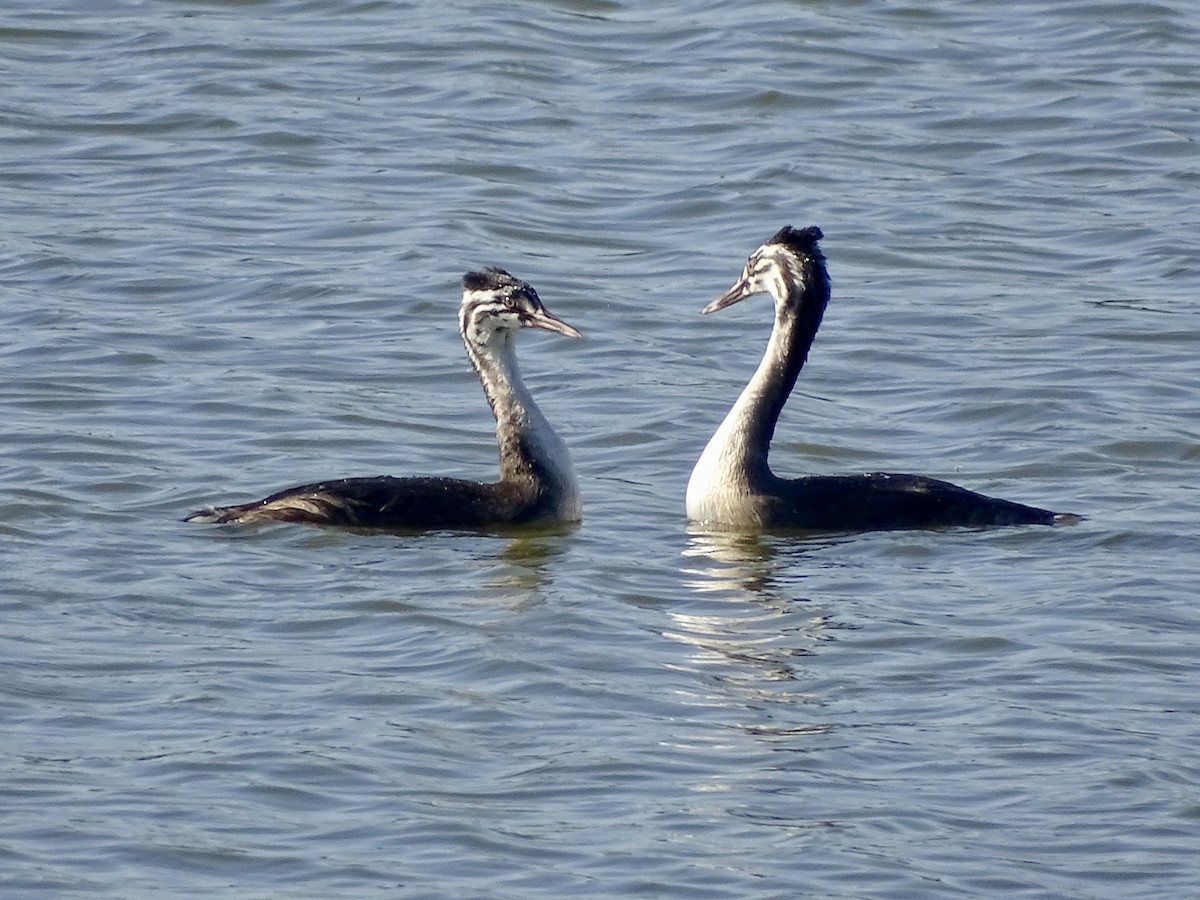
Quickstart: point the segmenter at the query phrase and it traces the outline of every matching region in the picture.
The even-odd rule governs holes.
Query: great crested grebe
[[[533,288],[500,268],[465,274],[459,317],[459,330],[496,420],[501,480],[492,484],[443,477],[366,477],[331,480],[289,488],[249,504],[203,509],[188,516],[184,521],[218,523],[253,523],[273,521],[383,529],[472,529],[515,524],[576,522],[581,517],[581,499],[576,476],[565,444],[542,414],[520,377],[515,351],[516,332],[528,326],[575,338],[583,336],[576,329],[548,313]]]
[[[692,472],[685,495],[689,519],[715,527],[786,528],[822,531],[849,531],[1030,524],[1070,524],[1079,518],[979,494],[944,481],[916,475],[880,473],[783,479],[770,472],[768,450],[780,414],[800,372],[818,330],[830,295],[830,282],[818,241],[824,235],[816,226],[796,230],[786,226],[751,254],[738,282],[704,308],[703,313],[716,312],[757,293],[770,293],[775,303],[775,322],[764,357],[744,390],[706,446]]]

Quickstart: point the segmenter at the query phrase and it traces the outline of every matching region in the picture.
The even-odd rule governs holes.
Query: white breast
[[[686,511],[689,519],[698,523],[719,522],[726,525],[735,524],[753,525],[759,523],[757,505],[749,488],[742,463],[744,456],[736,427],[736,418],[732,411],[709,441],[692,471],[686,491]]]

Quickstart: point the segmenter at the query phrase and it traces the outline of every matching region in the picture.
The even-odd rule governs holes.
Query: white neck
[[[686,507],[688,518],[698,522],[708,521],[752,525],[759,523],[760,498],[777,480],[768,467],[768,450],[779,414],[794,384],[807,349],[796,318],[783,304],[777,304],[776,320],[765,352],[755,372],[703,451],[690,476],[686,496]]]
[[[521,379],[511,333],[494,335],[493,342],[483,346],[466,342],[468,355],[477,371],[496,420],[501,479],[505,481],[531,480],[554,497],[564,520],[578,519],[582,505],[578,482],[566,445],[548,422]]]

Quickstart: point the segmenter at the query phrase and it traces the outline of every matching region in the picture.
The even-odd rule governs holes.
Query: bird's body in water
[[[817,244],[823,233],[816,227],[797,229],[785,227],[751,255],[739,281],[702,311],[715,312],[756,293],[770,293],[775,303],[775,324],[764,356],[754,375],[705,448],[690,477],[686,497],[687,515],[694,522],[717,528],[779,528],[819,531],[843,531],[1030,524],[1067,524],[1079,518],[983,495],[946,482],[918,475],[880,473],[786,479],[777,477],[768,466],[768,450],[780,414],[805,362],[829,299],[830,284],[823,256]]]
[[[514,348],[517,331],[527,326],[579,338],[579,331],[548,313],[532,287],[499,268],[464,275],[459,328],[467,353],[479,377],[497,423],[501,479],[491,484],[453,478],[380,476],[331,480],[289,488],[252,503],[201,510],[187,517],[186,522],[247,523],[275,521],[382,529],[477,529],[511,525],[572,523],[581,517],[581,497],[567,447],[542,414],[521,379]]]

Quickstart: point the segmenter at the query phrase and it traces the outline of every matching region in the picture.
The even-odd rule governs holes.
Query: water
[[[1184,897],[1200,891],[1197,413],[1200,16],[1188,2],[628,4],[587,0],[508,3],[76,3],[10,8],[0,26],[1,408],[0,887],[5,897],[159,896],[316,897]],[[784,223],[822,226],[835,290],[823,331],[779,429],[772,459],[780,472],[914,471],[1089,517],[1078,528],[876,534],[808,540],[689,533],[681,509],[689,467],[759,358],[770,323],[764,298],[708,318],[697,311],[736,277],[747,253]],[[459,276],[481,265],[502,265],[534,284],[550,309],[586,333],[584,342],[527,334],[520,352],[529,384],[572,448],[585,493],[585,521],[574,531],[512,535],[368,536],[282,526],[248,531],[182,525],[184,512],[323,477],[385,473],[491,477],[495,465],[490,416],[454,333]]]

